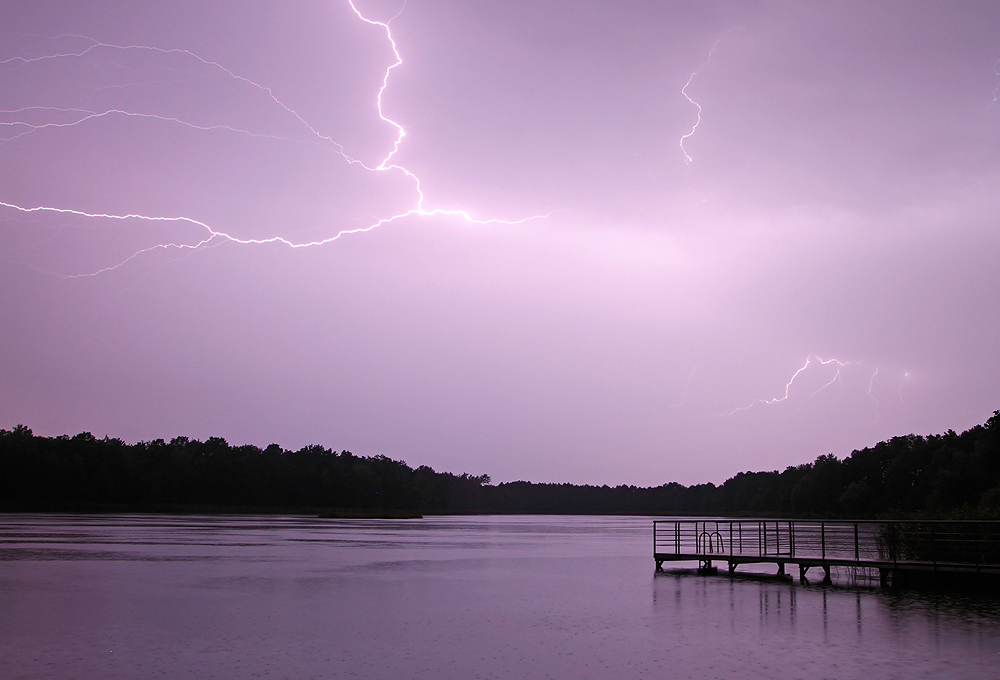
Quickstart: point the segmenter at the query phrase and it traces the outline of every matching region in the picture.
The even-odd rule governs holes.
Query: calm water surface
[[[1000,604],[995,598],[885,593],[841,576],[833,586],[803,586],[761,575],[702,577],[680,570],[654,576],[650,519],[610,517],[448,517],[417,520],[323,520],[299,517],[214,517],[0,515],[0,678],[567,678],[1000,678]]]

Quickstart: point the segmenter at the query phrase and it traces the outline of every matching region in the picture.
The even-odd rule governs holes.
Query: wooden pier
[[[659,572],[665,562],[698,562],[700,573],[717,573],[713,562],[727,562],[730,574],[741,564],[764,563],[776,564],[778,575],[786,575],[786,564],[798,565],[800,582],[806,583],[809,568],[821,568],[824,573],[823,582],[830,583],[830,567],[838,566],[877,569],[883,586],[905,582],[908,574],[916,572],[941,572],[1000,575],[1000,521],[841,521],[746,519],[681,519],[653,521],[653,555]]]

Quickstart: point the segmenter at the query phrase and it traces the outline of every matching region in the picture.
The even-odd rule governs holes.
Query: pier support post
[[[662,567],[663,561],[661,560],[656,560],[656,567],[655,571],[658,572],[663,572],[663,568]]]
[[[807,572],[810,567],[803,565],[799,564],[800,579],[800,583],[804,585],[808,584],[807,576]]]
[[[823,565],[824,575],[823,584],[828,585],[832,584],[830,565]]]
[[[733,575],[735,573],[738,562],[730,561],[728,563],[728,570],[730,575]]]
[[[880,587],[883,589],[887,589],[889,586],[889,570],[885,569],[879,569]]]

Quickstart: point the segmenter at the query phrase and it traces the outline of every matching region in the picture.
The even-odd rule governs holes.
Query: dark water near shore
[[[995,597],[908,593],[889,594],[840,574],[835,586],[803,586],[761,575],[702,577],[678,571],[653,576],[650,519],[611,517],[438,517],[419,520],[325,520],[297,517],[217,517],[0,515],[0,678],[581,678],[991,678],[1000,676],[1000,602]]]

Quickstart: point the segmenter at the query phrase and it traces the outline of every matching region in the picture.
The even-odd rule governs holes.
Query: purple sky
[[[364,22],[347,0],[211,2],[18,1],[6,4],[0,30],[0,428],[22,423],[45,435],[89,431],[133,441],[180,435],[295,448],[311,443],[509,480],[651,485],[721,481],[741,470],[779,469],[905,434],[967,429],[1000,408],[1000,101],[1000,5],[995,2],[563,2],[356,1],[363,17],[388,24],[403,63],[389,73],[381,112],[407,132],[390,160],[398,129],[380,116],[376,101],[394,54],[384,26]],[[174,221],[88,217],[80,214],[180,218]]]

